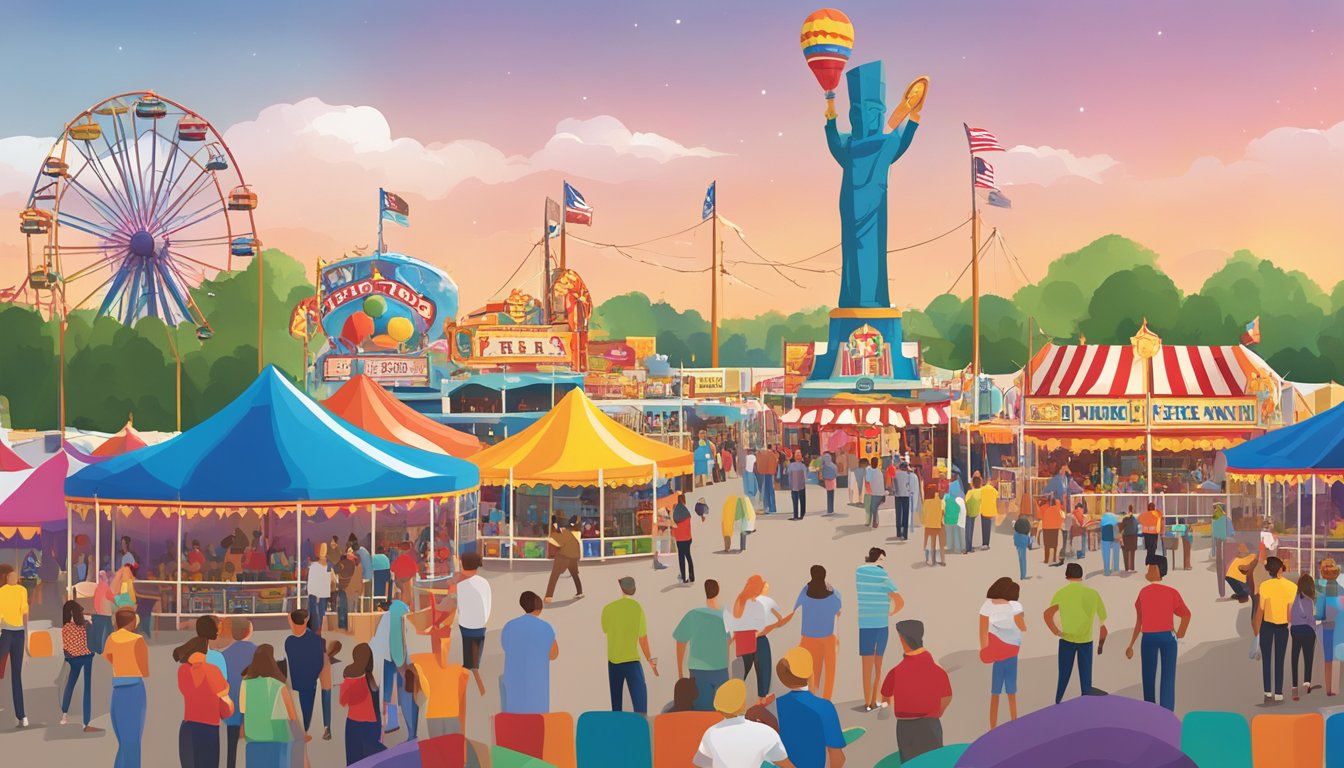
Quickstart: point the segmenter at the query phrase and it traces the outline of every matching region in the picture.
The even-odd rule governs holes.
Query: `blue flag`
[[[1011,200],[1006,197],[998,189],[992,189],[988,192],[987,203],[992,206],[1004,208],[1012,208]]]
[[[708,188],[704,200],[702,208],[702,221],[708,219],[716,213],[716,181],[713,181]]]
[[[380,189],[380,218],[390,220],[404,227],[409,227],[409,205],[404,199],[393,193]]]

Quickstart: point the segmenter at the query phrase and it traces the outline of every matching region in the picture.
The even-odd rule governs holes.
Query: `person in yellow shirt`
[[[430,737],[452,734],[465,734],[467,711],[466,696],[469,674],[464,666],[449,662],[451,639],[450,634],[440,640],[438,652],[412,654],[409,660],[414,671],[413,685],[417,699],[422,700],[421,707],[425,713],[428,732]]]
[[[931,498],[923,499],[922,522],[924,529],[924,545],[925,561],[931,565],[938,564],[940,552],[943,566],[945,565],[946,545],[946,534],[944,530],[944,505],[941,496],[936,495]]]
[[[1225,574],[1225,581],[1232,590],[1235,598],[1240,603],[1247,603],[1250,599],[1248,584],[1248,575],[1254,567],[1257,557],[1254,553],[1250,553],[1249,548],[1244,544],[1239,544],[1238,553],[1231,563]]]
[[[1283,701],[1284,662],[1289,638],[1289,617],[1292,604],[1297,595],[1297,584],[1283,577],[1284,563],[1277,557],[1268,557],[1263,565],[1269,578],[1260,584],[1258,591],[1259,604],[1252,621],[1253,632],[1259,637],[1264,687],[1264,698],[1279,702]],[[1271,693],[1271,654],[1273,658],[1273,687]]]
[[[19,574],[9,564],[1,564],[0,569],[0,662],[8,657],[14,712],[21,729],[29,725],[25,712],[22,669],[26,648],[27,629],[29,614],[28,592],[19,582]]]
[[[999,492],[992,482],[987,482],[978,488],[980,499],[980,520],[984,549],[989,549],[990,543],[990,535],[999,513],[998,508]]]
[[[142,744],[147,708],[145,681],[149,673],[148,648],[144,637],[135,631],[139,618],[132,608],[121,608],[115,613],[114,622],[117,629],[106,640],[103,655],[112,665],[112,691],[109,709],[113,731],[118,741],[117,751],[114,765],[119,767],[140,768]]]

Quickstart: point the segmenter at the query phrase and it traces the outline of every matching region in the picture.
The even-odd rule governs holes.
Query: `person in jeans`
[[[1226,570],[1226,557],[1224,548],[1226,543],[1233,540],[1235,533],[1231,518],[1227,513],[1222,503],[1214,503],[1211,522],[1211,535],[1212,539],[1211,552],[1215,562],[1215,572],[1222,575]],[[1218,581],[1219,598],[1225,597],[1227,585],[1225,581]]]
[[[793,618],[793,613],[786,615],[782,613],[777,603],[768,596],[769,585],[761,575],[752,574],[731,607],[722,611],[725,627],[731,635],[735,653],[743,660],[743,681],[755,667],[756,673],[758,706],[767,706],[775,699],[770,693],[772,660],[772,650],[768,635],[775,629],[787,624]]]
[[[922,500],[919,477],[909,466],[907,462],[901,461],[895,475],[893,485],[893,493],[895,500],[896,533],[898,540],[909,541],[911,515],[920,513],[918,507]]]
[[[713,711],[714,695],[718,688],[729,679],[728,635],[723,614],[719,606],[719,583],[711,579],[704,583],[706,606],[694,608],[683,616],[672,633],[675,643],[679,679],[690,677],[696,681],[697,697],[694,707],[697,711]]]
[[[1032,537],[1032,523],[1029,514],[1024,511],[1014,523],[1013,530],[1013,538],[1019,564],[1020,578],[1024,580],[1027,578],[1027,552],[1030,548]]]
[[[220,669],[205,659],[209,641],[199,634],[173,651],[173,657],[179,664],[177,675],[178,688],[183,698],[184,712],[179,731],[178,747],[180,762],[183,768],[218,768],[220,755],[220,719],[232,714],[234,706],[230,698],[228,681]]]
[[[19,575],[9,564],[0,564],[0,659],[8,658],[14,713],[20,728],[28,727],[28,722],[25,713],[22,671],[26,650],[26,642],[29,613],[28,591],[19,583]]]
[[[801,451],[795,451],[792,459],[787,468],[787,479],[790,489],[792,504],[792,519],[799,520],[806,516],[806,492],[807,468],[803,460]]]
[[[940,719],[952,702],[952,691],[949,677],[924,646],[924,624],[915,620],[896,622],[895,628],[904,653],[904,659],[892,669],[883,683],[881,692],[888,702],[896,721],[896,734],[898,749],[903,764],[927,752],[943,747],[943,731]]]
[[[226,676],[230,689],[230,697],[236,704],[241,702],[240,694],[243,671],[250,665],[257,646],[251,642],[252,628],[251,622],[243,617],[233,617],[224,620],[223,626],[228,628],[228,632],[221,632],[215,644],[215,650],[223,656]],[[242,713],[240,707],[224,720],[226,735],[226,768],[236,768],[238,747],[242,726]]]
[[[866,517],[868,524],[874,529],[878,527],[878,513],[886,492],[884,478],[880,468],[880,458],[874,457],[869,463],[865,473],[864,498]]]
[[[971,489],[966,493],[965,500],[966,513],[965,518],[965,552],[969,553],[975,551],[974,539],[981,513],[981,505],[983,480],[978,472],[971,477]],[[988,538],[986,534],[985,539],[986,544]]]
[[[290,684],[298,695],[303,718],[303,729],[306,734],[310,726],[319,679],[324,662],[325,648],[322,638],[313,631],[307,611],[300,609],[289,614],[290,636],[285,639],[284,647]]]
[[[1266,559],[1264,565],[1268,578],[1259,585],[1258,593],[1259,601],[1252,620],[1252,631],[1259,639],[1262,661],[1262,671],[1264,686],[1264,696],[1265,700],[1283,701],[1283,683],[1284,663],[1290,635],[1289,624],[1292,605],[1297,595],[1297,585],[1283,576],[1284,564],[1280,558],[1272,556]]]
[[[623,596],[603,607],[600,624],[607,641],[608,672],[612,711],[621,711],[623,707],[623,690],[629,688],[633,712],[647,715],[647,688],[640,660],[641,652],[654,675],[658,675],[657,658],[652,656],[649,647],[644,609],[634,598],[636,587],[635,578],[626,576],[617,581]]]
[[[1134,631],[1125,653],[1126,659],[1132,659],[1134,643],[1141,640],[1142,685],[1145,701],[1159,705],[1174,712],[1178,640],[1184,637],[1189,626],[1191,614],[1182,597],[1176,589],[1161,583],[1166,559],[1156,555],[1148,564],[1146,578],[1149,584],[1141,589],[1135,602],[1136,620]],[[1156,691],[1159,665],[1161,670],[1160,695]],[[1174,621],[1180,619],[1179,625]]]
[[[326,560],[318,559],[313,559],[309,566],[307,576],[308,614],[312,619],[314,630],[317,634],[322,634],[325,613],[332,594],[332,571]]]
[[[339,700],[342,705],[347,707],[347,720],[345,730],[345,744],[346,766],[352,765],[387,748],[381,743],[381,713],[377,702],[378,689],[375,677],[373,653],[368,643],[360,643],[352,650],[352,662],[344,668]]]
[[[1099,531],[1100,547],[1104,575],[1110,576],[1112,571],[1119,571],[1119,519],[1112,511],[1108,510],[1101,515]]]
[[[61,630],[62,646],[66,662],[70,669],[63,693],[61,707],[61,725],[67,724],[69,707],[77,680],[83,675],[83,729],[86,734],[100,731],[91,726],[91,686],[93,651],[89,648],[89,626],[86,622],[82,605],[77,600],[68,600],[63,607],[63,618]]]
[[[1305,666],[1303,680],[1303,693],[1309,694],[1313,688],[1311,680],[1317,638],[1316,621],[1316,588],[1315,579],[1309,573],[1302,573],[1297,582],[1297,597],[1293,600],[1290,616],[1290,644],[1292,691],[1292,699],[1298,701],[1299,657],[1305,657]]]
[[[756,452],[755,471],[762,498],[762,508],[765,514],[774,514],[776,510],[775,489],[775,476],[779,467],[779,457],[773,446],[769,446],[764,450]]]
[[[1092,628],[1094,619],[1100,622],[1097,649],[1099,654],[1107,636],[1106,610],[1101,597],[1095,590],[1082,584],[1083,570],[1079,563],[1073,562],[1065,567],[1066,586],[1057,591],[1044,614],[1044,621],[1051,632],[1059,638],[1058,651],[1058,680],[1055,702],[1059,703],[1063,697],[1071,677],[1075,659],[1078,670],[1081,693],[1087,696],[1092,689],[1092,657],[1094,650]]]
[[[1139,523],[1134,513],[1132,505],[1130,505],[1125,516],[1121,519],[1119,531],[1121,540],[1121,548],[1123,559],[1123,567],[1126,572],[1135,572],[1135,554],[1138,546],[1139,532]]]
[[[288,768],[291,762],[291,723],[298,719],[285,677],[275,659],[273,645],[263,644],[256,647],[250,663],[242,672],[237,702],[241,721],[241,731],[245,740],[245,759],[247,768]]]
[[[693,583],[695,579],[691,547],[692,541],[692,515],[686,504],[684,493],[679,493],[672,513],[673,529],[673,537],[676,544],[678,557],[679,579],[680,583]]]
[[[127,607],[117,611],[113,617],[116,629],[106,640],[103,656],[112,666],[112,689],[109,711],[113,731],[118,743],[113,768],[141,768],[142,743],[147,707],[145,681],[149,673],[148,647],[144,637],[137,633],[138,616],[133,608]]]
[[[1326,696],[1335,695],[1334,659],[1334,637],[1339,609],[1339,599],[1341,592],[1339,581],[1341,571],[1336,561],[1332,558],[1326,558],[1320,562],[1320,579],[1315,586],[1317,595],[1316,616],[1320,621],[1322,650],[1324,663]]]
[[[838,474],[838,469],[832,454],[828,452],[821,455],[819,478],[826,493],[827,505],[826,515],[834,515],[834,503]]]

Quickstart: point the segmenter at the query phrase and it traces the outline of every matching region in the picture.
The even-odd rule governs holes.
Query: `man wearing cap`
[[[692,764],[701,768],[758,768],[766,761],[785,768],[793,766],[778,733],[768,725],[748,720],[744,717],[746,706],[746,687],[744,681],[733,679],[720,686],[713,697],[713,708],[726,719],[706,729]]]
[[[676,644],[678,679],[687,677],[687,666],[691,678],[695,680],[698,693],[694,707],[696,711],[711,711],[714,707],[716,689],[729,679],[728,637],[718,599],[720,590],[718,582],[711,579],[704,582],[706,606],[692,609],[680,621],[672,634]]]
[[[896,623],[895,628],[905,654],[903,660],[890,671],[883,683],[881,692],[888,702],[895,718],[898,749],[903,763],[943,746],[943,733],[940,718],[950,705],[952,698],[952,691],[947,673],[924,647],[924,624],[916,620],[905,620]]]
[[[844,765],[846,740],[840,725],[838,713],[833,703],[814,694],[806,687],[813,674],[813,659],[808,650],[800,646],[789,650],[776,665],[776,673],[781,682],[790,691],[776,700],[780,730],[790,761],[799,768],[839,768]]]
[[[647,715],[647,688],[640,658],[642,653],[654,674],[658,676],[657,659],[651,656],[647,635],[646,617],[643,608],[634,598],[636,583],[633,577],[625,576],[617,581],[624,596],[604,606],[601,616],[601,629],[606,634],[609,684],[613,712],[623,709],[623,689],[629,687],[633,711]]]

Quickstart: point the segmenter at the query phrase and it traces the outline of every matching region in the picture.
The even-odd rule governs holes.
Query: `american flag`
[[[967,135],[971,153],[993,151],[1006,151],[994,134],[985,129],[971,127],[963,123]]]
[[[993,190],[997,189],[995,182],[993,166],[982,159],[974,157],[975,187]]]
[[[593,208],[587,204],[582,194],[566,181],[564,187],[565,222],[584,225],[592,225]]]

